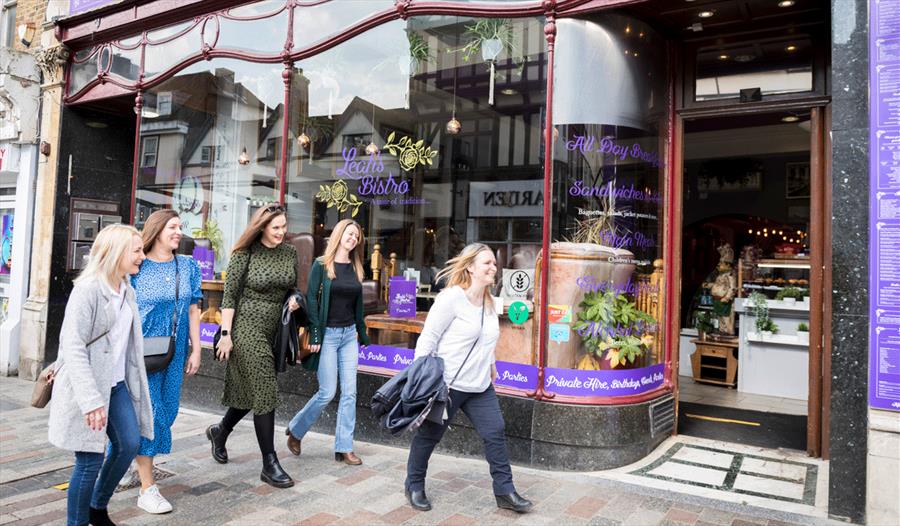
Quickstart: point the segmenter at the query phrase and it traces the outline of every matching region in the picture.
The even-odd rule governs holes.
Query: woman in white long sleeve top
[[[485,443],[485,456],[490,466],[495,497],[499,507],[523,513],[531,510],[532,503],[518,494],[513,484],[505,434],[505,426],[493,384],[496,378],[495,349],[499,334],[497,310],[490,292],[497,270],[495,257],[489,247],[477,243],[466,246],[457,257],[450,260],[435,279],[447,278],[447,286],[436,298],[417,343],[415,358],[434,353],[444,360],[446,382],[450,388],[450,403],[444,423],[439,424],[426,420],[418,429],[413,439],[408,459],[405,492],[412,507],[421,511],[430,511],[431,505],[424,491],[424,484],[429,458],[458,410],[463,410]]]

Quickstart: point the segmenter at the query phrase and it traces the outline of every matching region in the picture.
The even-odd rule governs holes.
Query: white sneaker
[[[171,512],[173,508],[171,504],[160,494],[158,486],[154,484],[146,490],[141,490],[137,503],[138,507],[147,512],[153,514],[163,514]]]

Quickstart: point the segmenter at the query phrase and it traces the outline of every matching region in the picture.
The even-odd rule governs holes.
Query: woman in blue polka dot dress
[[[138,507],[149,513],[158,514],[172,512],[172,506],[160,493],[153,477],[153,460],[156,455],[169,453],[172,445],[171,429],[178,412],[181,388],[184,374],[193,375],[198,371],[201,361],[199,301],[202,297],[200,268],[191,257],[174,255],[182,238],[180,217],[172,210],[159,210],[150,215],[145,224],[142,234],[146,258],[140,268],[140,272],[132,277],[142,323],[143,337],[168,336],[172,333],[173,309],[175,305],[176,256],[179,280],[175,354],[166,369],[147,374],[154,417],[154,440],[141,439],[141,445],[136,461],[141,482]]]

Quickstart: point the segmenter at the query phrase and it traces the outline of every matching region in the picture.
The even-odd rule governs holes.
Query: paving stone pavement
[[[534,512],[523,516],[495,507],[487,465],[483,460],[435,454],[430,465],[427,490],[435,509],[424,514],[409,507],[402,492],[407,450],[357,441],[355,450],[366,463],[356,468],[333,461],[333,437],[311,433],[303,442],[303,456],[293,457],[286,449],[282,427],[278,429],[276,447],[283,466],[297,480],[294,488],[279,490],[259,481],[260,460],[251,421],[242,422],[229,439],[229,464],[219,465],[210,458],[209,445],[203,433],[207,425],[218,421],[218,415],[183,409],[173,429],[173,454],[158,458],[160,468],[175,474],[159,483],[162,492],[174,506],[172,514],[151,516],[136,507],[137,488],[115,494],[109,507],[112,518],[119,525],[286,525],[333,526],[383,524],[462,526],[481,524],[628,526],[767,526],[844,524],[829,520],[689,495],[571,472],[551,472],[513,466],[518,491],[535,502]],[[28,407],[32,383],[14,378],[0,378],[0,525],[21,526],[65,523],[66,492],[52,487],[68,481],[74,458],[71,453],[51,447],[46,440],[47,411]]]

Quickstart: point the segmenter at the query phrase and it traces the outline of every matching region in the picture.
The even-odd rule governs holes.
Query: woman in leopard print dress
[[[253,215],[247,228],[235,244],[228,267],[222,306],[222,336],[216,350],[218,360],[227,360],[224,392],[222,403],[229,408],[221,422],[208,428],[206,433],[212,444],[212,457],[219,463],[227,463],[226,440],[235,425],[251,410],[254,414],[254,425],[263,461],[261,480],[273,486],[283,488],[293,486],[293,480],[280,466],[274,448],[274,411],[277,405],[277,386],[272,344],[281,315],[284,299],[296,283],[296,250],[289,244],[283,243],[286,231],[286,214],[281,206],[271,206],[259,210]],[[290,310],[298,308],[297,300],[290,298]]]

